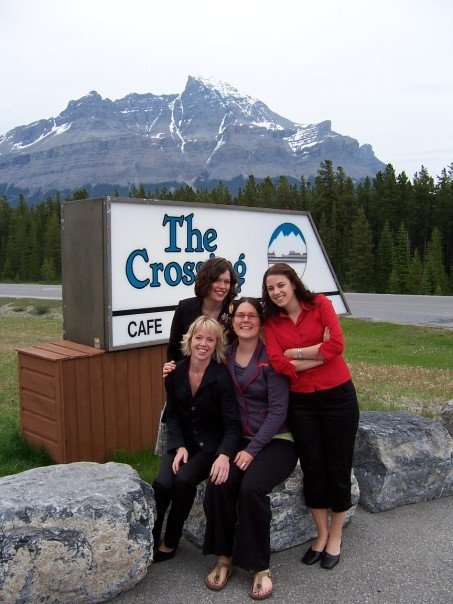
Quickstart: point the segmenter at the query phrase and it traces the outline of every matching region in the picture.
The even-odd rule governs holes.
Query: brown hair
[[[194,290],[196,296],[203,299],[209,295],[213,284],[225,271],[229,271],[230,275],[230,289],[225,300],[225,304],[229,304],[237,296],[237,290],[238,278],[233,269],[231,262],[221,257],[217,257],[205,261],[198,271],[196,276]]]
[[[312,304],[316,294],[308,289],[292,267],[285,263],[276,263],[268,268],[264,274],[262,284],[262,295],[264,311],[264,314],[266,318],[281,312],[281,308],[276,305],[271,299],[267,290],[266,283],[267,277],[271,275],[282,275],[290,281],[294,287],[295,296],[299,302],[303,301]]]

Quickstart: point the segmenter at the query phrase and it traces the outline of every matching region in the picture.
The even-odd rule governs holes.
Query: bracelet
[[[296,351],[296,357],[298,360],[302,360],[303,358],[303,352],[302,348],[297,348]]]

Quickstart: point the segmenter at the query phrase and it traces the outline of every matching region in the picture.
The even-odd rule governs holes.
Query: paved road
[[[47,285],[25,284],[0,284],[0,297],[27,298],[51,299],[62,300],[62,285]]]
[[[418,296],[382,294],[344,293],[351,311],[351,316],[355,318],[363,318],[378,321],[453,328],[453,296]],[[52,299],[61,299],[62,295],[61,285],[6,284],[0,284],[0,297],[22,297]]]
[[[452,601],[453,587],[453,496],[433,501],[414,504],[375,514],[368,513],[359,506],[350,524],[344,529],[342,555],[339,565],[331,571],[322,570],[319,565],[308,567],[299,563],[307,544],[271,555],[271,566],[274,576],[274,593],[269,602],[288,604],[446,604]],[[151,565],[143,582],[109,601],[113,604],[241,604],[253,601],[247,596],[250,585],[249,573],[241,570],[236,572],[224,590],[218,593],[210,592],[204,585],[204,577],[210,570],[215,558],[203,556],[200,550],[183,538],[178,553],[172,561]]]
[[[424,326],[453,328],[453,296],[424,296],[381,294],[347,293],[345,295],[350,308],[352,317],[402,324],[411,324]]]

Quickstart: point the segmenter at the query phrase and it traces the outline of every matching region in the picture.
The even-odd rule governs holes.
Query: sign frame
[[[246,295],[261,298],[261,282],[263,274],[269,265],[286,258],[295,269],[309,275],[309,280],[303,279],[308,288],[326,295],[332,300],[338,315],[350,314],[349,307],[310,213],[303,211],[165,200],[104,197],[99,199],[66,201],[62,205],[62,239],[64,338],[107,350],[119,350],[167,343],[173,311],[180,299],[194,296],[193,284],[197,265],[211,256],[221,256],[230,260],[240,276],[240,295]],[[96,309],[86,303],[87,298],[95,301]],[[315,282],[328,287],[313,287],[309,281]],[[99,269],[103,271],[102,288],[99,278]],[[93,254],[87,253],[86,248],[90,242]],[[85,274],[85,278],[73,278],[81,272]],[[102,297],[102,312],[98,307]]]

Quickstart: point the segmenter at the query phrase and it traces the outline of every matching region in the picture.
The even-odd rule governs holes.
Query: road
[[[423,326],[453,328],[453,296],[423,296],[356,293],[345,293],[346,300],[350,308],[352,317],[403,324],[410,324]],[[62,299],[62,285],[7,284],[0,284],[0,297],[34,298],[47,299]]]
[[[369,319],[375,321],[417,325],[423,326],[453,328],[453,296],[435,296],[356,293],[344,293],[351,311],[351,317]]]
[[[0,284],[0,297],[25,298],[32,298],[47,299],[62,300],[62,285],[47,285],[25,284]]]

